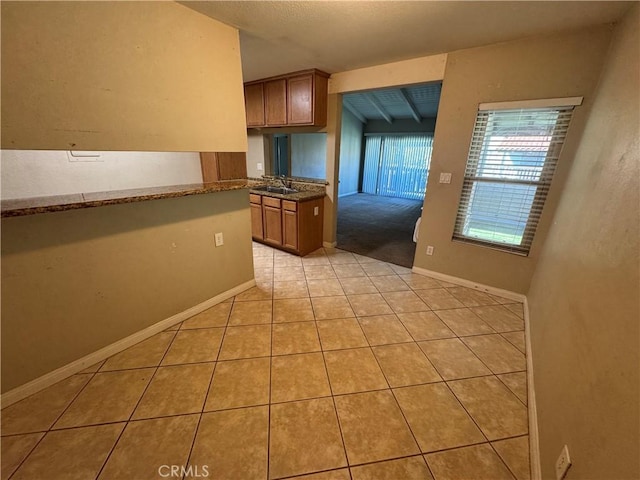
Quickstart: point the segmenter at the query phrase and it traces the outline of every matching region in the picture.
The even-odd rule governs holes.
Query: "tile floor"
[[[257,286],[18,403],[2,410],[2,480],[202,478],[237,480],[300,478],[312,480],[369,479],[518,479],[529,479],[526,373],[523,310],[519,303],[412,273],[407,269],[335,249],[321,249],[303,259],[254,243],[254,258]]]

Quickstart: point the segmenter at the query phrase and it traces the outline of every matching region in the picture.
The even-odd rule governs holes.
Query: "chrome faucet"
[[[287,184],[287,178],[285,175],[281,175],[277,177],[278,179],[282,184],[284,188],[289,188]]]

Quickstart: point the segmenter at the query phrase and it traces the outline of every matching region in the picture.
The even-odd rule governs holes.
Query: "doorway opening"
[[[412,267],[415,254],[414,233],[417,221],[420,217],[426,191],[441,84],[437,83],[348,94],[343,96],[343,117],[342,121],[339,184],[337,244],[339,248],[407,267]]]
[[[274,134],[272,143],[273,147],[271,154],[272,162],[273,175],[278,176],[289,176],[290,168],[290,158],[289,154],[290,148],[289,144],[290,140],[289,135],[285,134]]]

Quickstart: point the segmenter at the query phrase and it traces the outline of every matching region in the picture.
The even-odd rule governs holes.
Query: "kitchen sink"
[[[284,187],[268,186],[261,186],[257,187],[254,187],[253,190],[269,192],[270,193],[274,193],[286,195],[287,194],[291,194],[298,193],[298,190],[291,188]]]

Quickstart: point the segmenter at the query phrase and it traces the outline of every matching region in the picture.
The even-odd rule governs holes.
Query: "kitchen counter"
[[[306,185],[294,184],[295,188],[301,190],[297,193],[284,195],[275,193],[255,190],[251,188],[266,185],[268,182],[242,179],[216,182],[132,189],[102,192],[83,193],[4,200],[0,202],[1,217],[10,217],[62,211],[152,200],[166,198],[171,198],[243,189],[249,189],[253,193],[287,199],[295,201],[311,200],[325,196],[325,188],[314,185]]]
[[[256,190],[254,187],[269,185],[278,187],[283,186],[277,177],[266,176],[261,179],[255,178],[249,178],[248,182],[251,189],[249,193],[300,202],[301,201],[312,200],[326,196],[326,188],[327,182],[324,180],[299,178],[297,177],[287,177],[287,185],[299,191],[298,193],[280,194],[273,192],[269,192],[262,190]]]
[[[255,183],[245,180],[234,180],[217,182],[144,188],[102,192],[84,193],[4,200],[0,204],[1,217],[11,217],[95,207],[101,206],[136,202],[166,198],[172,198],[250,188],[250,184]]]
[[[324,188],[321,190],[316,189],[312,190],[300,190],[298,193],[282,194],[260,190],[250,189],[250,193],[255,194],[288,200],[300,202],[301,201],[311,200],[324,197],[326,194]]]

